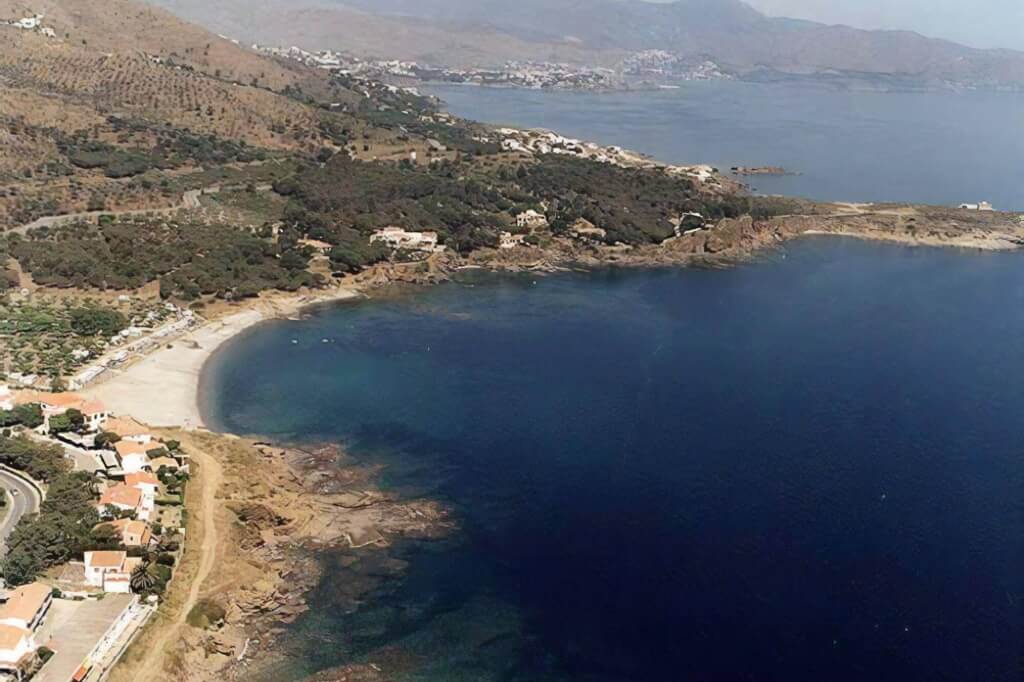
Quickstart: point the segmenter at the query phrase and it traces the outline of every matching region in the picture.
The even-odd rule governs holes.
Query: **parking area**
[[[75,601],[55,598],[45,622],[37,635],[37,642],[55,651],[55,654],[34,679],[38,682],[68,682],[94,648],[131,603],[133,596],[124,594],[108,594],[101,600]]]

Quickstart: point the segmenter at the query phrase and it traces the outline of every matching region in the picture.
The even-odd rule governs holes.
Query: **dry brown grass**
[[[84,47],[54,43],[38,35],[12,29],[0,30],[0,78],[6,81],[10,89],[6,95],[4,113],[9,116],[34,116],[33,109],[44,93],[58,102],[67,102],[80,111],[91,109],[99,115],[122,114],[141,116],[198,132],[247,141],[252,144],[272,148],[293,148],[302,145],[312,130],[315,138],[317,118],[315,110],[280,95],[259,88],[228,83],[185,68],[157,63],[138,53],[101,53]],[[73,119],[56,122],[64,127],[74,123]],[[85,122],[89,118],[83,111],[80,119]]]
[[[275,63],[214,35],[200,27],[181,20],[168,12],[135,0],[0,0],[0,18],[19,18],[37,13],[45,15],[45,24],[56,29],[59,38],[48,42],[88,46],[99,53],[129,53],[138,52],[174,60],[211,75],[220,72],[222,78],[249,83],[255,78],[265,87],[279,89],[308,77],[303,70],[288,65]]]

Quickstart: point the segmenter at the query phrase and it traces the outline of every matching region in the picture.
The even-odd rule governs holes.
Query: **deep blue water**
[[[396,680],[1020,680],[1024,638],[1024,380],[1024,256],[905,248],[824,237],[801,240],[756,262],[724,270],[613,271],[543,277],[479,275],[402,298],[317,309],[309,319],[262,325],[215,356],[209,372],[210,418],[227,430],[301,440],[345,442],[362,462],[384,465],[383,482],[396,491],[445,500],[463,527],[450,541],[400,543],[387,553],[345,553],[326,553],[327,577],[312,597],[313,609],[278,640],[290,660],[263,679],[290,679],[349,660],[377,661]],[[376,584],[371,597],[355,608],[345,591],[366,580]]]
[[[445,100],[454,113],[476,120],[528,127],[542,127],[580,138],[628,147],[672,163],[709,163],[725,170],[734,166],[779,165],[802,175],[783,177],[753,177],[746,180],[762,193],[776,193],[829,201],[909,202],[948,205],[989,200],[1002,210],[1024,210],[1020,181],[1024,172],[1024,95],[981,92],[870,92],[842,90],[812,85],[765,85],[726,81],[684,84],[679,90],[599,94],[453,86],[433,86],[429,91]]]

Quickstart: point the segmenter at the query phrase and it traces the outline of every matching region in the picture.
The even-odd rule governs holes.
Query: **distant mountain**
[[[454,66],[489,66],[510,59],[557,60],[606,66],[627,53],[655,48],[690,56],[706,56],[741,75],[753,78],[808,76],[884,78],[922,85],[954,84],[1002,87],[1024,87],[1024,53],[1007,50],[979,50],[905,31],[872,31],[766,16],[739,0],[678,0],[672,3],[653,3],[640,0],[346,0],[266,0],[255,4],[242,0],[150,0],[182,16],[244,40],[294,44],[315,49],[346,49],[357,54],[413,59]]]

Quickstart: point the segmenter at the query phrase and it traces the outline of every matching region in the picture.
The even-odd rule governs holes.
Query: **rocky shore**
[[[353,278],[353,285],[364,291],[392,284],[429,285],[448,280],[459,269],[470,267],[513,272],[554,272],[562,270],[610,266],[653,267],[699,265],[726,265],[751,258],[761,250],[778,247],[789,240],[809,235],[829,235],[885,241],[911,246],[951,247],[978,250],[1009,250],[1024,247],[1024,216],[1017,214],[899,205],[835,204],[808,204],[806,213],[758,220],[749,216],[721,220],[706,228],[672,238],[660,244],[637,246],[611,246],[571,237],[553,237],[542,240],[540,246],[509,249],[483,249],[464,257],[445,253],[417,263],[389,264],[374,267]]]
[[[307,595],[321,580],[321,553],[332,550],[347,552],[344,600],[352,611],[385,579],[402,574],[405,563],[388,558],[385,549],[398,538],[439,538],[449,535],[456,526],[448,510],[432,500],[400,500],[374,485],[375,470],[355,463],[334,445],[305,450],[198,432],[191,437],[193,446],[216,458],[224,474],[217,495],[218,565],[202,587],[200,600],[190,612],[185,632],[171,656],[182,663],[178,680],[245,680],[277,660],[273,644],[286,626],[307,611]],[[381,679],[370,676],[339,677],[330,679]],[[373,570],[361,570],[364,557]]]

